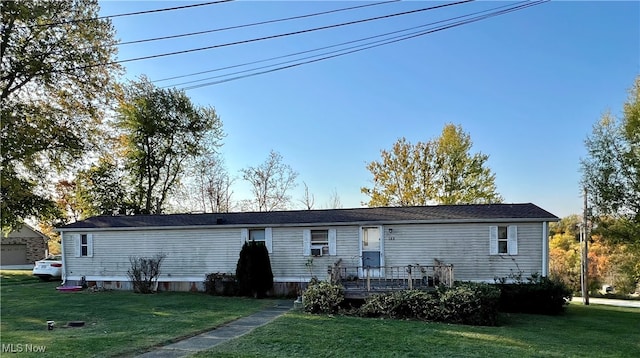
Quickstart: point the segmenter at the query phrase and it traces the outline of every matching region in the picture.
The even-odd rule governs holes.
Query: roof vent
[[[221,217],[217,217],[216,220],[216,224],[219,225],[223,224],[223,218]]]

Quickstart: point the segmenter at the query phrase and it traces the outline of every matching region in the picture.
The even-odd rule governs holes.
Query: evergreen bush
[[[241,295],[259,298],[265,297],[267,292],[273,288],[273,275],[268,252],[266,246],[262,243],[258,243],[254,241],[245,242],[241,250],[237,265],[236,272],[239,294]]]
[[[544,277],[534,276],[526,282],[506,283],[499,283],[498,286],[501,291],[499,306],[500,310],[504,312],[556,315],[563,313],[566,306],[572,297],[572,292],[565,284],[558,280],[555,280]]]

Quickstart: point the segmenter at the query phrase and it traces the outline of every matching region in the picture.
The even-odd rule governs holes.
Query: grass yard
[[[3,349],[2,356],[10,350],[22,351],[21,357],[53,357],[130,356],[143,351],[147,348],[207,330],[237,318],[251,314],[266,306],[274,304],[272,300],[254,300],[239,298],[226,298],[194,293],[163,293],[151,295],[144,295],[118,291],[96,292],[58,292],[54,289],[60,282],[39,282],[31,279],[30,272],[23,271],[22,275],[16,272],[0,271],[1,276],[0,287],[0,339]],[[68,322],[77,320],[85,321],[87,326],[80,328],[63,328]],[[46,330],[46,320],[54,320],[57,326],[51,331]],[[36,350],[45,346],[45,353],[23,353],[27,350]]]
[[[4,287],[5,286],[14,284],[35,283],[40,282],[39,278],[30,274],[33,272],[30,270],[0,270],[0,281]]]
[[[248,335],[221,345],[209,351],[199,353],[197,357],[410,357],[418,356],[447,357],[640,357],[640,309],[593,305],[586,307],[579,304],[571,304],[566,315],[557,317],[518,314],[502,315],[499,327],[478,327],[458,325],[335,316],[315,316],[293,311]],[[23,350],[21,356],[77,357],[132,356],[150,347],[165,344],[210,329],[223,323],[253,313],[274,301],[216,297],[193,293],[162,293],[154,295],[142,295],[119,291],[62,293],[55,291],[56,282],[39,282],[30,277],[30,272],[21,273],[0,271],[1,306],[0,339],[3,348],[2,357],[10,348]],[[62,328],[68,321],[85,320],[86,326],[82,328]],[[56,328],[50,332],[46,328],[46,320],[56,320]],[[23,353],[28,349],[34,350],[45,346],[45,353]]]
[[[291,312],[268,325],[259,328],[248,335],[197,355],[197,357],[412,357],[420,356],[437,357],[640,357],[640,309],[593,305],[589,307],[571,304],[566,315],[557,317],[517,314],[503,315],[499,327],[477,327],[424,322],[371,319],[337,316],[332,317],[308,315],[300,312]]]

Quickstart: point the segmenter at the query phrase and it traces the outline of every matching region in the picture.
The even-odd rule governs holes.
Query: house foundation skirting
[[[129,291],[133,290],[133,286],[128,277],[75,276],[68,276],[63,285],[70,286],[81,285],[84,280],[89,288],[96,290],[118,290]],[[167,292],[171,291],[182,292],[205,292],[204,278],[189,277],[181,278],[174,278],[168,277],[158,279],[158,291],[163,291]],[[300,278],[296,280],[291,278],[274,278],[274,287],[267,295],[277,297],[297,297],[307,287],[309,278]]]

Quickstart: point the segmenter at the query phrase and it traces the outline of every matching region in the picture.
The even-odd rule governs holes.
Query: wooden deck
[[[344,288],[345,299],[363,299],[373,294],[376,294],[408,289],[429,290],[433,290],[438,286],[442,284],[450,287],[453,282],[453,265],[417,265],[412,265],[396,267],[387,266],[383,267],[342,267],[344,266],[330,267],[329,270],[333,282],[341,283]]]

